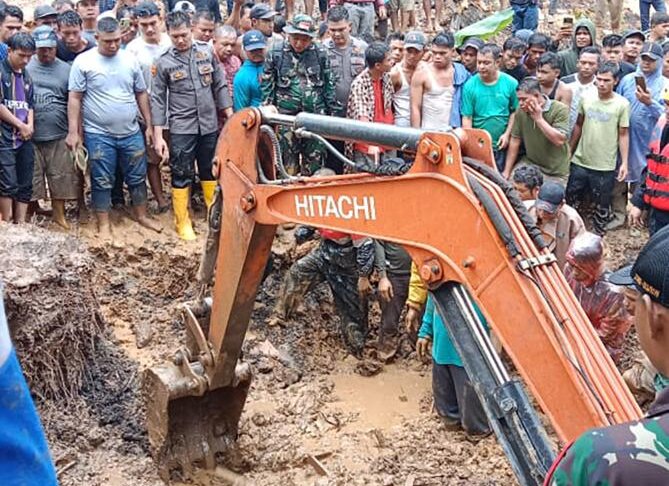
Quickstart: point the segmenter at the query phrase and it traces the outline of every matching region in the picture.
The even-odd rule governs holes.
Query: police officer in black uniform
[[[190,17],[186,13],[179,11],[168,14],[166,24],[173,46],[159,57],[152,69],[151,107],[154,126],[156,150],[165,160],[169,152],[172,177],[172,197],[177,232],[180,238],[187,240],[196,239],[188,212],[189,190],[194,178],[194,162],[198,163],[198,171],[207,208],[213,201],[216,181],[212,173],[212,166],[218,135],[218,110],[222,110],[229,118],[232,114],[232,100],[229,93],[225,76],[214,56],[212,48],[208,44],[192,40]],[[168,125],[168,112],[170,136],[169,151],[162,132]]]

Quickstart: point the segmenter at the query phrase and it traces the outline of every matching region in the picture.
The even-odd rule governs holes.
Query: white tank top
[[[399,90],[394,93],[393,97],[394,119],[394,124],[397,126],[406,127],[410,127],[410,85],[407,80],[401,64],[398,67],[401,79],[401,86]]]
[[[429,78],[431,89],[423,93],[421,124],[421,128],[433,130],[446,130],[450,128],[450,122],[453,99],[455,89],[453,86],[445,87],[440,86],[435,79],[431,69],[427,67],[427,74]]]

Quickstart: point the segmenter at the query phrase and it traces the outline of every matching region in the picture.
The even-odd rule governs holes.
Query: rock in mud
[[[357,363],[354,369],[356,373],[362,376],[369,377],[373,376],[379,373],[383,370],[383,364],[377,361],[368,360],[364,360]]]

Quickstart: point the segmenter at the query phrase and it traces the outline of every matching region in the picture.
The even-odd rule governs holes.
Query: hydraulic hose
[[[474,194],[481,203],[492,222],[497,232],[504,242],[508,252],[512,259],[521,254],[512,232],[511,228],[492,198],[479,182],[471,175],[467,173],[467,180]]]
[[[278,168],[280,174],[284,179],[293,180],[298,178],[290,175],[286,170],[283,161],[281,153],[280,147],[277,136],[272,127],[268,125],[260,125],[260,133],[267,135],[269,139],[272,146],[273,157],[273,161],[274,165]]]
[[[510,183],[496,171],[478,160],[467,157],[462,157],[463,163],[475,170],[500,187],[504,193],[521,222],[540,251],[548,246],[542,234],[529,213],[523,202],[519,197],[512,184]]]

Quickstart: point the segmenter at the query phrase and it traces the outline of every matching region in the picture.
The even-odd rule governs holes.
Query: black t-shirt
[[[636,71],[636,69],[635,65],[625,61],[621,61],[619,65],[619,70],[618,75],[616,78],[616,87],[622,79],[626,75]]]
[[[511,76],[517,80],[519,82],[529,75],[529,74],[522,64],[518,64],[516,67],[510,70],[505,69],[502,71]]]
[[[89,50],[95,46],[95,43],[87,39],[88,43],[83,50],[77,53],[74,52],[69,49],[62,40],[57,40],[57,50],[56,54],[57,58],[61,60],[71,64],[78,55]]]

